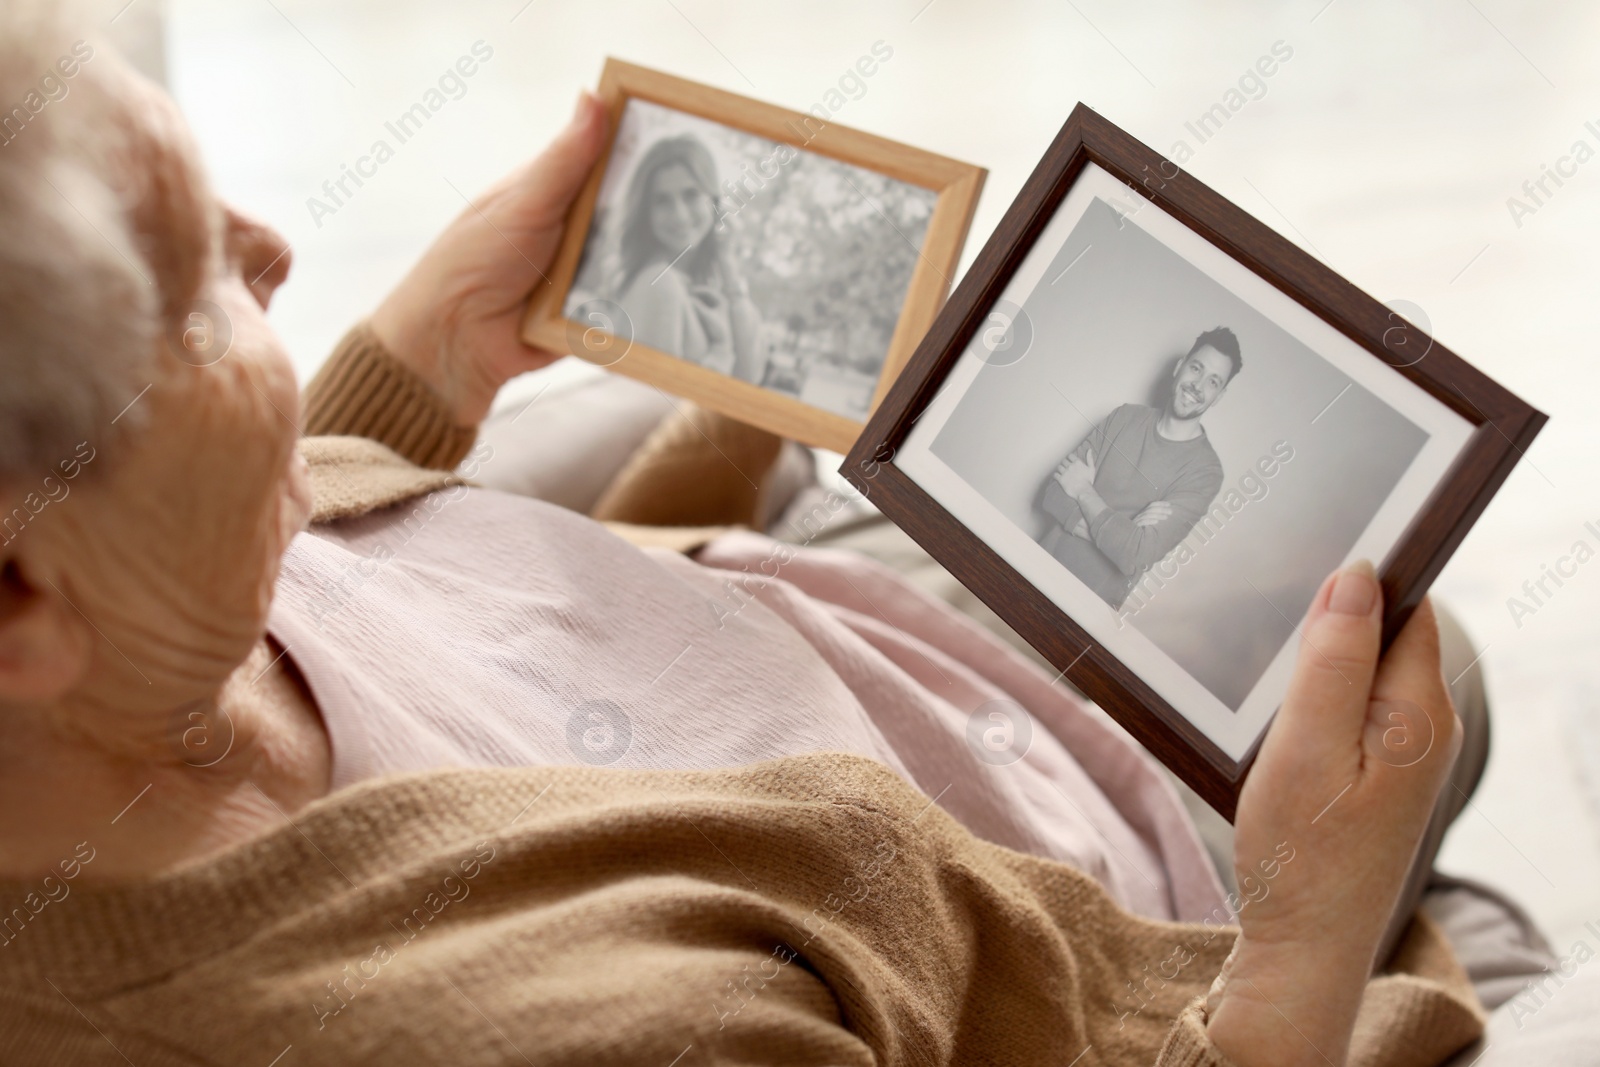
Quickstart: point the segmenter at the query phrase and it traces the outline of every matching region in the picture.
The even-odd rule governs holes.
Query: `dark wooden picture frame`
[[[1465,445],[1377,569],[1385,598],[1383,640],[1386,648],[1548,418],[1281,236],[1080,102],[1072,113],[864,429],[840,469],[844,476],[1062,672],[1066,679],[1099,705],[1230,821],[1256,749],[1233,761],[1182,714],[946,509],[894,462],[898,451],[1088,163],[1096,164],[1442,403],[1473,426]],[[1425,359],[1415,354],[1425,340]]]

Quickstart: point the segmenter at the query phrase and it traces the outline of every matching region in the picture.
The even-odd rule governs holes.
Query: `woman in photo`
[[[718,178],[714,158],[702,142],[691,134],[659,140],[647,150],[630,179],[620,240],[621,273],[615,298],[632,321],[635,339],[646,345],[742,380],[759,382],[763,368],[758,347],[760,315],[749,296],[748,285],[735,264],[725,234],[717,232],[721,217],[717,201]]]

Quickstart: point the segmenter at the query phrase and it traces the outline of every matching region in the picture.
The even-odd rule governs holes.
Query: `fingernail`
[[[1371,561],[1360,560],[1344,569],[1335,581],[1329,600],[1329,611],[1360,616],[1368,614],[1373,610],[1379,595],[1379,588]]]

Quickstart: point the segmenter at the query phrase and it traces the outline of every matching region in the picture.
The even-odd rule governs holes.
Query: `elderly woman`
[[[1381,589],[1365,564],[1329,577],[1303,624],[1307,649],[1238,808],[1235,866],[1244,898],[1225,899],[1189,819],[1154,765],[1108,722],[983,631],[865,560],[733,533],[686,554],[637,547],[592,519],[529,499],[462,485],[452,474],[502,383],[555,357],[520,345],[515,325],[603,139],[604,111],[589,97],[545,153],[466,211],[326,365],[305,405],[305,440],[293,373],[263,311],[290,267],[282,240],[211,196],[180,116],[162,94],[99,50],[0,153],[1,485],[10,502],[0,575],[0,1059],[9,1064],[696,1063],[1320,1064],[1439,1061],[1481,1031],[1481,1012],[1438,931],[1398,897],[1460,741],[1426,604],[1380,660]],[[74,38],[28,4],[0,13],[0,101],[24,100]],[[994,700],[1027,711],[1034,743],[1011,764],[981,761],[965,740],[968,715]],[[1414,704],[1437,740],[1414,766],[1387,761],[1373,699]],[[708,419],[700,425],[759,470],[762,438]]]

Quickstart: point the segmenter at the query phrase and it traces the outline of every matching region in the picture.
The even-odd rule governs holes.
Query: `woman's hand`
[[[733,375],[736,365],[736,354],[728,298],[712,286],[687,284],[687,292],[695,304],[697,319],[706,337],[706,354],[698,362],[703,366],[720,374]]]
[[[420,375],[443,398],[460,426],[481,422],[499,388],[515,375],[544,366],[563,355],[529,347],[518,336],[523,307],[535,287],[548,285],[546,274],[563,233],[565,214],[602,150],[606,122],[605,106],[585,91],[570,122],[541,155],[501,181],[461,212],[373,314],[370,327],[390,352]]]
[[[1362,991],[1372,971],[1376,950],[1441,787],[1460,747],[1460,729],[1440,669],[1438,633],[1431,606],[1425,599],[1379,663],[1382,596],[1370,564],[1363,562],[1329,577],[1315,598],[1302,627],[1302,641],[1290,690],[1266,738],[1241,796],[1237,814],[1235,865],[1245,903],[1240,914],[1242,933],[1223,993],[1210,1018],[1209,1033],[1218,1047],[1241,1065],[1343,1064]]]
[[[731,330],[730,345],[735,355],[734,366],[727,372],[743,380],[759,383],[764,376],[766,361],[760,348],[761,314],[750,297],[748,282],[738,264],[733,249],[731,230],[719,235],[717,248],[719,272],[728,306],[727,316]]]
[[[748,298],[748,286],[733,250],[732,228],[715,235],[717,268],[722,286],[730,301]]]

